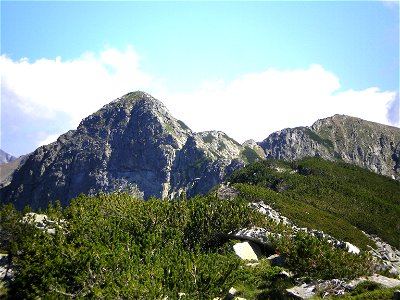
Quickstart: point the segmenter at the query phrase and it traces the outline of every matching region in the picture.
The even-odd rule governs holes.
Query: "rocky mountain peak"
[[[259,144],[264,150],[267,158],[271,158],[287,160],[297,160],[305,157],[316,156],[331,160],[342,160],[368,169],[377,173],[395,178],[400,179],[400,129],[398,128],[376,123],[345,115],[334,115],[334,116],[318,120],[310,127],[287,128],[272,134]]]
[[[188,194],[198,192],[205,193],[237,168],[242,166],[240,155],[242,148],[239,144],[221,132],[194,133],[181,121],[174,118],[160,101],[143,92],[133,92],[114,100],[83,120],[76,130],[70,131],[60,136],[56,142],[39,148],[27,157],[25,162],[13,173],[12,180],[3,183],[3,187],[0,191],[1,202],[15,202],[16,206],[22,208],[26,203],[35,208],[45,208],[50,200],[60,199],[63,205],[67,205],[71,199],[81,193],[94,194],[99,191],[106,192],[125,190],[145,198],[152,196],[164,198],[184,192]]]
[[[147,93],[138,91],[127,94],[111,102],[93,114],[84,119],[78,127],[77,131],[81,133],[85,133],[98,136],[108,140],[115,130],[119,135],[123,132],[140,128],[140,133],[169,142],[172,140],[176,147],[181,147],[186,141],[188,134],[191,134],[191,130],[173,117],[162,103]]]
[[[185,193],[189,196],[206,193],[236,170],[251,162],[262,159],[297,160],[307,156],[316,156],[331,160],[342,160],[364,167],[380,174],[400,178],[400,129],[370,122],[347,116],[338,115],[317,121],[310,127],[289,128],[273,133],[260,144],[250,140],[241,145],[221,131],[193,132],[181,121],[174,118],[160,101],[146,93],[138,91],[123,96],[111,102],[83,120],[76,130],[72,130],[60,136],[56,142],[40,147],[10,168],[0,182],[0,203],[11,202],[21,209],[28,204],[34,209],[47,207],[48,202],[59,199],[64,207],[73,198],[81,194],[95,194],[100,191],[106,193],[118,190],[126,191],[147,199],[152,196],[160,198],[171,198]]]

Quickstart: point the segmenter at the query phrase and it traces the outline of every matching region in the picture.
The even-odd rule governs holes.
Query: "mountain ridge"
[[[310,127],[305,127],[287,128],[273,133],[264,140],[258,144],[265,152],[267,159],[297,160],[306,157],[315,156],[330,160],[340,160],[360,166],[379,174],[391,177],[394,179],[400,179],[400,129],[398,128],[364,120],[359,118],[338,114],[331,117],[318,120]]]
[[[133,92],[111,102],[83,120],[76,129],[63,134],[53,143],[40,147],[27,157],[26,161],[13,175],[12,181],[1,189],[1,202],[12,202],[21,209],[21,203],[28,204],[35,208],[47,206],[48,201],[59,199],[64,206],[81,193],[92,194],[99,192],[109,192],[117,190],[127,190],[147,199],[152,196],[160,198],[168,198],[185,193],[189,195],[206,192],[234,170],[245,165],[240,155],[242,147],[224,134],[216,132],[194,133],[186,126],[173,117],[162,103],[145,92]]]
[[[163,103],[145,92],[137,91],[125,95],[112,101],[81,121],[76,130],[71,130],[62,135],[53,143],[40,147],[26,157],[6,179],[0,182],[0,203],[12,202],[21,210],[27,203],[34,208],[45,208],[49,201],[60,200],[63,206],[67,205],[71,199],[82,193],[91,194],[124,190],[146,199],[153,197],[170,199],[185,194],[190,197],[199,194],[205,194],[213,187],[221,182],[234,171],[253,161],[267,159],[297,160],[309,156],[316,156],[330,160],[342,160],[359,165],[380,174],[399,179],[400,163],[400,129],[347,116],[338,115],[317,121],[310,127],[287,128],[271,134],[263,141],[258,143],[250,140],[241,145],[221,131],[194,132],[181,121],[174,118]]]

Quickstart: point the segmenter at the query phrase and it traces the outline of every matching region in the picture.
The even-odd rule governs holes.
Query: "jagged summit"
[[[152,196],[162,198],[175,196],[183,192],[189,195],[206,192],[236,169],[245,165],[241,155],[243,147],[221,132],[194,133],[181,121],[174,118],[160,101],[143,92],[133,92],[114,100],[83,120],[76,130],[72,130],[60,136],[56,142],[39,148],[27,157],[25,163],[16,170],[10,182],[0,190],[1,202],[14,202],[19,209],[28,204],[35,208],[45,208],[49,201],[59,199],[63,205],[67,205],[71,199],[81,193],[94,194],[99,191],[108,192],[119,190],[127,190],[145,198]]]
[[[135,138],[142,138],[146,135],[150,137],[155,138],[162,142],[177,144],[181,146],[186,142],[188,134],[191,134],[191,130],[185,126],[171,115],[163,103],[144,92],[137,91],[127,94],[109,103],[93,114],[84,119],[76,130],[81,133],[88,133],[99,136],[106,140],[112,139],[114,134],[123,134],[126,130],[131,131],[136,129],[142,136],[135,135]]]

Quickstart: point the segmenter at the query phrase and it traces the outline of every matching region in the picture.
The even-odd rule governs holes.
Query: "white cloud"
[[[0,58],[0,67],[2,71],[2,89],[10,90],[14,93],[13,101],[17,101],[17,106],[26,114],[32,117],[55,119],[59,112],[68,114],[71,119],[69,126],[76,126],[81,119],[98,109],[103,105],[127,92],[137,89],[147,89],[154,78],[140,70],[137,55],[132,47],[127,47],[123,52],[113,48],[106,49],[98,55],[91,53],[85,53],[80,58],[64,61],[59,57],[53,60],[44,58],[31,62],[26,58],[14,61],[3,54]]]
[[[384,4],[383,5],[391,9],[394,9],[398,10],[399,9],[400,1],[398,0],[382,0],[380,1]]]
[[[229,135],[241,142],[250,138],[261,141],[274,131],[289,127],[310,125],[318,119],[338,114],[345,114],[385,124],[390,124],[387,117],[388,107],[396,93],[392,92],[383,92],[374,87],[358,91],[353,90],[341,91],[339,80],[336,76],[319,65],[312,65],[308,68],[292,70],[280,71],[273,69],[260,73],[247,74],[231,82],[225,84],[221,81],[203,83],[201,91],[191,94],[169,94],[163,93],[158,95],[176,116],[184,120],[195,131],[218,129],[224,131]]]
[[[49,144],[57,140],[57,139],[62,133],[50,134],[44,133],[39,134],[39,136],[43,136],[42,137],[39,141],[36,146],[38,147]]]
[[[0,101],[12,101],[13,107],[17,106],[26,116],[40,120],[39,124],[51,124],[70,123],[56,126],[47,126],[54,130],[36,129],[43,135],[38,134],[32,148],[55,140],[58,132],[75,128],[81,119],[92,113],[108,102],[130,91],[141,90],[150,92],[165,104],[174,116],[184,121],[195,131],[212,130],[221,130],[240,142],[250,138],[261,141],[274,131],[289,127],[310,125],[318,119],[338,114],[346,114],[377,122],[399,126],[399,118],[394,117],[396,92],[381,91],[374,86],[360,91],[353,90],[341,91],[339,77],[316,64],[304,69],[284,70],[269,69],[264,72],[246,74],[229,82],[218,80],[201,82],[197,91],[190,94],[171,92],[168,88],[160,84],[161,80],[157,79],[141,70],[138,55],[131,46],[122,51],[110,47],[98,54],[86,53],[76,59],[64,61],[59,57],[52,60],[42,59],[32,62],[27,59],[14,61],[3,54],[0,58],[0,68],[2,72],[2,95],[9,95]]]

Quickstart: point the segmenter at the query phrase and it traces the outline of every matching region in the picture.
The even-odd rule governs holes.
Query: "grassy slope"
[[[258,162],[236,172],[229,180],[239,188],[243,197],[249,200],[263,200],[276,208],[299,225],[322,230],[340,239],[344,239],[364,248],[371,243],[359,229],[371,234],[376,234],[395,247],[400,248],[400,240],[398,234],[400,230],[400,223],[398,219],[400,212],[400,182],[381,176],[358,167],[342,163],[325,161],[317,158],[309,158],[293,163],[278,161],[268,161]]]

